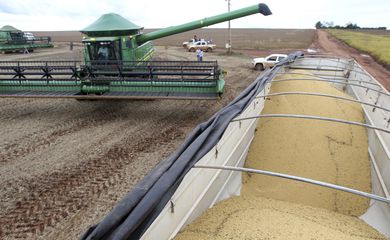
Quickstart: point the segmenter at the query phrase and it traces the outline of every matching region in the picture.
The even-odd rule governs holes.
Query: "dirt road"
[[[174,101],[170,100],[142,101],[84,101],[52,99],[0,99],[0,183],[0,239],[76,239],[91,225],[96,223],[109,212],[116,203],[145,175],[158,163],[174,151],[196,125],[206,120],[223,106],[228,103],[260,74],[249,68],[251,57],[239,54],[227,57],[216,53],[205,53],[205,60],[218,60],[221,67],[228,71],[226,91],[222,99],[217,101]],[[61,59],[72,60],[81,59],[81,51],[78,47],[72,53],[65,44],[54,49],[37,51],[29,55],[17,54],[2,55],[3,60],[52,60]],[[158,59],[183,60],[194,60],[196,56],[179,47],[173,48],[156,47]]]
[[[328,33],[322,30],[317,30],[317,36],[314,42],[314,47],[322,49],[325,53],[329,53],[345,57],[353,58],[368,72],[375,78],[390,92],[390,70],[387,69],[380,64],[374,61],[371,56],[362,53],[329,35]]]

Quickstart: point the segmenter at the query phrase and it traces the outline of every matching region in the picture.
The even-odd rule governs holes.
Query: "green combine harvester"
[[[54,46],[51,42],[51,37],[32,37],[26,36],[24,32],[13,27],[8,25],[4,25],[0,30],[0,53],[17,52],[22,52],[26,50],[31,51],[38,48],[51,48]]]
[[[191,30],[250,15],[260,13],[266,16],[272,13],[264,3],[252,6],[211,17],[176,26],[170,27],[145,34],[141,33],[142,28],[116,14],[106,14],[81,31],[85,35],[83,39],[84,49],[84,61],[0,61],[0,97],[41,97],[92,99],[155,99],[159,98],[176,99],[217,99],[223,93],[224,85],[224,71],[219,68],[216,61],[206,61],[202,62],[190,61],[151,61],[154,52],[152,40]]]

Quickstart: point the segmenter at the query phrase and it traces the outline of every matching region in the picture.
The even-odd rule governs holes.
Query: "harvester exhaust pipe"
[[[148,41],[180,33],[200,28],[231,20],[251,15],[255,14],[260,13],[265,16],[273,14],[266,4],[261,3],[252,6],[240,9],[210,17],[183,24],[162,29],[152,32],[146,34],[138,35],[136,39],[139,45]]]

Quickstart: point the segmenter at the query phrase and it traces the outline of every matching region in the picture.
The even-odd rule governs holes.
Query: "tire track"
[[[26,135],[7,143],[1,150],[0,157],[0,163],[6,163],[16,159],[19,159],[27,155],[48,147],[56,142],[60,138],[66,135],[72,134],[85,128],[96,127],[96,125],[104,125],[108,121],[112,120],[118,117],[117,113],[111,109],[108,111],[105,106],[101,106],[93,111],[87,118],[80,117],[76,119],[73,118],[66,122],[58,124],[54,124],[51,126],[45,126],[46,131],[34,131]]]
[[[87,120],[83,120],[79,119],[80,120],[70,122],[63,127],[59,127],[59,129],[52,131],[49,135],[40,137],[36,137],[34,133],[29,134],[28,138],[31,139],[28,143],[28,145],[24,146],[17,142],[11,143],[5,146],[1,152],[0,157],[0,163],[4,163],[9,162],[18,158],[21,158],[27,155],[40,150],[43,148],[49,147],[50,145],[55,143],[57,139],[61,137],[78,131],[82,128],[89,127],[91,123]]]
[[[47,226],[52,226],[81,209],[88,207],[90,198],[97,197],[110,187],[118,184],[122,175],[127,173],[120,171],[123,167],[132,163],[138,154],[154,148],[161,144],[168,144],[172,139],[184,136],[174,125],[164,129],[164,120],[152,127],[157,131],[149,134],[138,141],[134,141],[134,137],[130,136],[118,145],[112,146],[103,156],[94,158],[77,166],[73,169],[67,169],[62,171],[41,176],[34,180],[29,189],[29,195],[16,201],[14,209],[9,209],[4,215],[0,217],[1,232],[0,238],[4,237],[11,238],[31,238],[37,235],[41,235]],[[144,135],[146,131],[138,131]]]

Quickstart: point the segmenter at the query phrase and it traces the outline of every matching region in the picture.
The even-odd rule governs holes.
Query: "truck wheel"
[[[207,51],[208,52],[212,52],[213,49],[211,48],[207,48],[206,52]]]
[[[260,63],[259,63],[255,65],[255,69],[259,71],[265,70],[264,69],[264,65]]]
[[[195,48],[190,48],[189,51],[191,52],[195,52]]]

